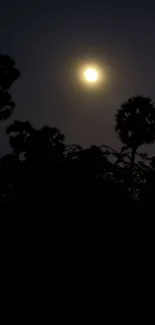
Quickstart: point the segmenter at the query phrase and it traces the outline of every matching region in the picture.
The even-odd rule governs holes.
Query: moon
[[[85,88],[82,89],[88,89],[91,91],[103,91],[103,86],[107,80],[108,76],[108,72],[106,66],[101,62],[90,61],[86,60],[85,63],[82,59],[81,62],[79,61],[76,66],[76,71],[77,79],[80,85],[83,87],[84,84]]]
[[[97,82],[98,78],[98,71],[94,68],[87,68],[84,72],[84,76],[85,80],[91,83]]]

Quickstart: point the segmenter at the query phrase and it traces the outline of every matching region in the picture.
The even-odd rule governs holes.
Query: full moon
[[[87,68],[84,72],[84,76],[86,80],[87,81],[92,83],[97,81],[98,79],[98,71],[96,69],[92,68]]]
[[[77,67],[77,75],[80,82],[86,86],[86,88],[90,89],[91,90],[99,90],[103,89],[102,85],[107,79],[107,72],[105,66],[104,66],[98,62],[81,62],[81,65],[79,61],[79,63]]]

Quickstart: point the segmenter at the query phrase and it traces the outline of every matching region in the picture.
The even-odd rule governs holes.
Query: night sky
[[[45,124],[56,126],[65,134],[67,144],[76,143],[85,146],[92,144],[100,145],[107,144],[119,150],[120,144],[113,131],[115,110],[120,106],[122,101],[133,95],[140,94],[152,97],[155,101],[155,0],[134,0],[126,1],[122,0],[104,1],[72,1],[65,0],[61,1],[13,0],[6,0],[1,2],[0,15],[0,53],[7,53],[14,59],[22,75],[20,79],[13,85],[12,90],[13,97],[17,105],[15,111],[7,124],[15,119],[28,120],[36,127],[40,127]],[[107,67],[109,74],[108,80],[99,91],[89,91],[81,84],[77,82],[76,65],[88,59],[94,60]],[[8,151],[7,138],[1,135],[5,132],[1,121],[0,130],[0,153]],[[155,146],[147,152],[151,153],[155,152]]]

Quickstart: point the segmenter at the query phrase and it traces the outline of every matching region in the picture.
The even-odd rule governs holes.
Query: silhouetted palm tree
[[[115,126],[115,131],[119,136],[122,143],[126,145],[126,148],[131,148],[132,152],[131,152],[130,175],[130,186],[131,184],[132,172],[134,165],[136,152],[138,147],[144,144],[148,143],[152,143],[155,139],[155,108],[153,103],[151,99],[147,97],[140,96],[136,96],[130,98],[126,101],[122,103],[121,107],[118,110],[115,116],[116,123]]]

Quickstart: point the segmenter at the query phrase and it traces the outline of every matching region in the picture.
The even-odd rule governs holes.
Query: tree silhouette
[[[15,67],[15,63],[9,56],[0,54],[0,59],[0,120],[6,120],[11,114],[15,106],[15,104],[12,99],[12,97],[9,93],[8,91],[15,80],[19,78],[20,74],[19,70]]]
[[[115,131],[118,135],[122,143],[126,145],[125,148],[131,148],[130,176],[129,179],[129,188],[131,187],[132,177],[132,172],[134,165],[137,148],[144,144],[148,143],[152,143],[155,139],[155,107],[150,98],[141,96],[136,96],[130,98],[126,101],[122,103],[121,107],[117,111],[115,118],[116,123],[115,126]]]
[[[39,130],[35,129],[28,121],[24,122],[19,121],[15,120],[12,124],[8,126],[6,131],[9,136],[9,140],[14,154],[19,156],[20,154],[24,154],[24,157],[26,160],[37,161],[37,163],[44,161],[48,164],[52,164],[55,159],[55,163],[62,159],[63,159],[64,145],[63,143],[64,137],[57,128],[45,126]]]
[[[16,190],[18,194],[20,204],[27,201],[27,205],[37,206],[48,206],[51,202],[51,197],[56,205],[56,200],[60,199],[61,193],[61,181],[64,159],[64,142],[63,144],[64,137],[57,128],[45,126],[39,130],[34,128],[29,122],[22,122],[17,120],[7,127],[7,134],[9,134],[9,138],[12,149],[12,155],[16,157],[21,162],[20,167],[16,172]]]

